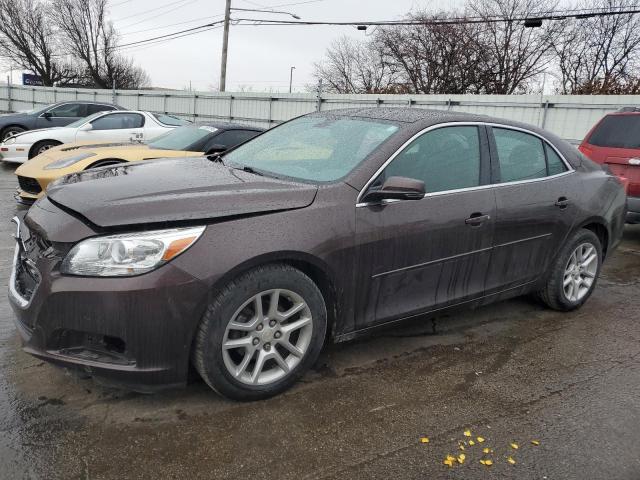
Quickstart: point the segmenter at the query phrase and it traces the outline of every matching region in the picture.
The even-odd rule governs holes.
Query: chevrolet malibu
[[[535,127],[487,117],[421,110],[375,108],[315,113],[289,121],[220,156],[200,159],[164,160],[105,167],[68,176],[54,183],[17,224],[14,267],[9,284],[9,294],[26,352],[62,366],[82,369],[97,378],[143,391],[184,384],[192,365],[211,388],[232,399],[253,400],[276,395],[290,386],[315,362],[326,340],[344,341],[410,317],[426,318],[453,307],[473,307],[532,292],[549,307],[564,312],[581,307],[593,292],[604,260],[619,243],[625,219],[625,193],[619,181],[564,141]]]

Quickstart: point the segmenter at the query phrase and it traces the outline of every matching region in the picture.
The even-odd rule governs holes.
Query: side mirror
[[[363,202],[379,202],[385,200],[419,200],[423,198],[426,192],[424,182],[416,179],[394,176],[396,177],[389,177],[384,183],[381,189],[369,191],[363,198]]]
[[[49,120],[50,119],[51,119],[53,115],[52,114],[50,111],[48,111],[43,114],[43,116],[44,118]]]
[[[211,155],[216,153],[220,153],[225,151],[229,148],[227,146],[220,144],[212,144],[214,145],[210,146],[205,155]]]
[[[91,123],[87,123],[78,128],[81,131],[90,131],[93,129],[93,125]]]

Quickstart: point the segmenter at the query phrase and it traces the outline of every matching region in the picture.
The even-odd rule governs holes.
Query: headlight
[[[65,158],[51,163],[43,168],[48,170],[52,169],[58,169],[65,168],[69,166],[91,157],[96,156],[96,153],[84,153]]]
[[[78,243],[69,253],[63,261],[61,268],[61,273],[71,275],[112,277],[119,276],[133,276],[151,271],[168,262],[192,246],[204,231],[205,226],[189,228],[181,228],[126,234],[122,234],[91,238]]]

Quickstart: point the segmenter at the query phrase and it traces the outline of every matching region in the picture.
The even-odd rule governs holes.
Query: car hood
[[[293,209],[306,207],[312,203],[317,192],[317,186],[261,176],[215,163],[205,158],[186,158],[159,160],[94,169],[66,176],[49,186],[46,194],[52,202],[78,214],[99,227],[119,227],[170,222],[204,220]]]

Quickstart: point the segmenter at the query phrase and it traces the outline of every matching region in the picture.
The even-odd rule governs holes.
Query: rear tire
[[[323,346],[327,323],[326,307],[322,294],[315,283],[304,273],[288,265],[268,265],[248,272],[229,282],[209,305],[197,330],[192,356],[192,362],[201,376],[210,387],[220,394],[231,399],[245,401],[264,399],[278,394],[289,388],[314,364]]]
[[[29,159],[31,159],[38,155],[39,155],[52,148],[62,144],[56,141],[50,140],[45,140],[34,144],[29,153]]]
[[[580,229],[571,236],[561,250],[554,263],[545,287],[537,293],[537,297],[550,308],[560,311],[570,311],[580,308],[589,298],[595,288],[601,270],[602,260],[602,248],[599,238],[590,230]]]

